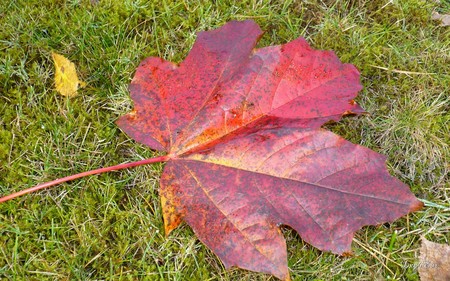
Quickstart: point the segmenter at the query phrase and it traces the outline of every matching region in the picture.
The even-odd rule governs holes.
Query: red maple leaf
[[[141,63],[130,86],[130,91],[135,107],[133,112],[120,118],[117,123],[133,139],[168,154],[160,185],[160,191],[166,235],[183,221],[190,225],[200,240],[210,248],[223,262],[227,268],[233,266],[271,274],[283,280],[289,279],[285,241],[278,226],[287,225],[296,230],[305,241],[322,250],[340,254],[349,253],[354,232],[365,225],[374,225],[393,220],[422,207],[406,185],[388,174],[385,164],[385,157],[364,147],[350,143],[339,136],[320,128],[325,122],[338,119],[349,113],[357,114],[363,111],[353,100],[361,88],[358,71],[351,64],[342,64],[333,52],[313,50],[302,37],[284,45],[253,49],[263,32],[253,21],[233,21],[216,30],[201,32],[187,57],[179,66],[155,57],[148,58]]]
[[[253,49],[263,32],[253,21],[233,21],[216,30],[200,33],[189,55],[179,66],[158,58],[148,58],[141,63],[129,88],[136,109],[118,120],[118,125],[132,138],[156,150],[168,152],[165,156],[90,171],[49,182],[0,198],[0,202],[63,182],[98,173],[162,161],[166,161],[160,184],[160,191],[166,235],[184,221],[190,225],[200,240],[210,248],[223,262],[227,268],[234,266],[254,271],[269,273],[283,280],[289,280],[285,241],[279,227],[286,224],[296,230],[305,241],[321,250],[341,254],[350,253],[353,233],[365,225],[374,225],[394,220],[412,211],[420,209],[423,204],[415,198],[406,185],[388,174],[385,164],[385,157],[364,147],[350,143],[339,136],[320,128],[326,121],[337,121],[345,114],[359,114],[364,112],[353,100],[361,88],[358,71],[351,64],[342,64],[333,52],[313,50],[302,37],[284,45]]]

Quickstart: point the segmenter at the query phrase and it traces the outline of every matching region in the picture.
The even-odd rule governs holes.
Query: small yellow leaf
[[[73,63],[63,56],[55,53],[51,53],[53,58],[55,66],[55,86],[57,91],[62,95],[71,97],[76,95],[79,87],[84,87],[85,83],[79,80],[76,71],[74,63]]]

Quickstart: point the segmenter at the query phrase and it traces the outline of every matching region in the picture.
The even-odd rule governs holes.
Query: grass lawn
[[[140,61],[150,55],[179,63],[188,54],[198,32],[218,27],[230,20],[254,19],[266,32],[259,46],[282,44],[303,35],[315,49],[333,49],[342,61],[352,63],[360,70],[364,87],[357,100],[371,115],[342,120],[326,127],[350,140],[387,155],[390,172],[411,187],[416,196],[425,202],[426,208],[389,224],[366,227],[356,233],[353,245],[354,257],[344,257],[321,252],[302,241],[294,231],[283,229],[287,242],[290,273],[293,280],[419,280],[417,268],[421,235],[437,243],[450,243],[450,29],[431,19],[432,12],[450,13],[450,1],[393,0],[227,1],[167,1],[95,1],[1,0],[0,6],[0,194],[3,195],[64,176],[93,169],[153,157],[154,152],[128,138],[113,122],[133,107],[127,88]],[[189,227],[184,224],[165,239],[157,184],[164,165],[157,164],[88,177],[0,204],[0,280],[276,280],[270,276],[237,269],[226,270],[213,253],[198,241]],[[54,89],[52,51],[62,54],[75,63],[81,79],[87,83],[76,98],[61,97]]]

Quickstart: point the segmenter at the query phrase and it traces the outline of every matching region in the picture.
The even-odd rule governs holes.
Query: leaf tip
[[[181,224],[182,220],[182,214],[179,212],[178,207],[180,204],[179,198],[176,196],[176,192],[173,186],[169,186],[165,188],[163,186],[160,190],[160,196],[163,216],[165,235],[166,237],[175,229]]]
[[[138,111],[135,109],[132,110],[132,111],[127,114],[127,117],[131,119],[136,119]]]
[[[410,211],[411,212],[415,212],[420,210],[423,209],[424,205],[423,201],[417,200],[415,202],[411,204]]]
[[[343,257],[350,257],[354,256],[354,253],[350,250],[348,251],[346,251],[341,254]]]
[[[344,112],[342,115],[344,116],[347,115],[354,115],[363,114],[367,114],[368,112],[366,111],[352,99],[348,102],[351,107],[352,105],[352,108],[345,111]]]

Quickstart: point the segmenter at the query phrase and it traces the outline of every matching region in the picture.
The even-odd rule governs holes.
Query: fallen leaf
[[[157,150],[167,152],[169,160],[164,168],[160,184],[160,191],[166,235],[184,221],[190,225],[200,240],[219,257],[227,268],[234,266],[254,271],[269,273],[283,280],[289,280],[286,247],[280,225],[290,226],[298,232],[303,240],[322,250],[340,254],[350,254],[354,232],[366,225],[375,225],[394,220],[412,211],[420,209],[423,204],[415,198],[407,186],[390,175],[386,169],[385,157],[369,149],[349,142],[337,135],[320,128],[325,122],[338,121],[345,114],[359,114],[365,111],[353,101],[360,89],[359,73],[353,65],[341,63],[333,52],[313,50],[302,37],[284,45],[253,49],[263,33],[254,21],[232,21],[218,29],[200,33],[191,51],[184,61],[179,65],[153,57],[145,59],[139,66],[129,88],[134,102],[134,110],[117,121],[120,128],[137,141]]]
[[[58,92],[62,95],[72,97],[76,95],[79,87],[84,87],[85,83],[79,80],[76,71],[74,63],[69,60],[63,56],[52,52],[52,57],[54,62],[55,68],[55,87]]]
[[[433,20],[437,20],[441,21],[440,27],[441,26],[450,26],[450,15],[446,14],[440,14],[437,12],[433,12],[432,17]]]
[[[423,238],[422,241],[422,246],[420,250],[420,254],[418,268],[420,279],[423,281],[446,281],[450,280],[450,246],[448,245],[431,242]]]

